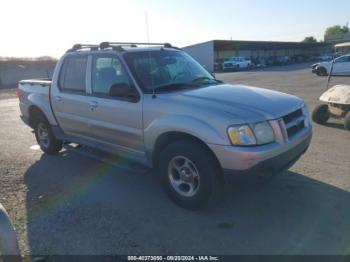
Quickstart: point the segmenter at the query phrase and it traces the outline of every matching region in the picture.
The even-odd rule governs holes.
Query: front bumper
[[[319,68],[312,68],[312,73],[317,73],[317,69]]]
[[[312,137],[312,129],[311,128],[305,128],[302,133],[295,138],[283,144],[274,143],[269,145],[249,147],[221,146],[223,145],[209,145],[217,157],[225,175],[240,174],[252,174],[270,172],[278,172],[284,169],[291,167],[308,148]]]
[[[312,72],[312,73],[316,73],[318,69],[319,65],[320,64],[314,64],[311,66]]]

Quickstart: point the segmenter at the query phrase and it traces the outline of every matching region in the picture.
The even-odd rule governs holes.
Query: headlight
[[[234,126],[229,128],[228,130],[228,134],[232,144],[235,145],[247,146],[256,144],[256,140],[254,135],[251,129],[248,125],[243,125],[241,126]]]
[[[268,122],[261,122],[250,125],[234,126],[228,128],[228,133],[230,140],[233,145],[245,146],[260,145],[271,143],[275,140],[273,130]]]
[[[253,131],[257,140],[257,144],[261,145],[270,143],[274,141],[275,140],[273,131],[269,123],[267,122],[258,122],[260,123],[253,124],[252,127],[253,127]]]
[[[303,114],[305,117],[305,124],[307,127],[312,123],[311,116],[310,112],[306,104],[305,104],[303,108],[302,109]]]

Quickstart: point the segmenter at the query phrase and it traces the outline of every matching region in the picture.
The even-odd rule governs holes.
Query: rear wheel
[[[42,151],[48,154],[57,154],[62,148],[62,141],[55,138],[50,125],[47,120],[43,116],[39,116],[36,120],[35,125],[35,135],[37,142],[40,147]]]
[[[324,104],[316,107],[313,111],[312,116],[312,120],[317,123],[320,124],[325,124],[328,120],[330,116],[329,117],[328,105],[324,105]]]
[[[203,145],[198,142],[189,140],[182,140],[169,144],[161,153],[160,158],[159,169],[161,180],[166,192],[173,201],[180,206],[187,209],[196,210],[202,208],[209,201],[216,186],[220,169],[216,159],[210,151]]]
[[[346,115],[344,121],[344,127],[345,129],[350,131],[350,110]]]

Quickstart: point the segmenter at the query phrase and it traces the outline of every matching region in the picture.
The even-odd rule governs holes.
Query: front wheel
[[[62,141],[56,139],[51,129],[51,127],[47,120],[43,117],[39,117],[36,122],[35,129],[35,136],[38,144],[43,152],[53,155],[53,154],[57,154],[62,148]]]
[[[327,70],[323,67],[321,67],[316,70],[316,74],[319,76],[327,76],[328,75]]]
[[[313,111],[312,116],[312,120],[317,123],[320,124],[325,124],[328,120],[330,116],[329,117],[328,105],[323,104],[316,107]]]
[[[162,183],[168,195],[175,203],[184,208],[192,210],[196,210],[201,208],[206,205],[213,193],[220,170],[219,166],[216,159],[210,151],[203,145],[198,142],[189,140],[182,140],[169,144],[161,153],[159,167],[160,174]]]

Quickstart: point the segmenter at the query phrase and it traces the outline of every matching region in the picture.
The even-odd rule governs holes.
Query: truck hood
[[[184,97],[190,100],[189,102],[193,104],[203,104],[208,107],[216,108],[225,112],[243,119],[246,117],[257,119],[276,119],[296,110],[303,106],[304,102],[299,98],[294,96],[279,92],[266,89],[241,85],[233,85],[223,84],[221,85],[217,85],[186,91],[181,94]]]

